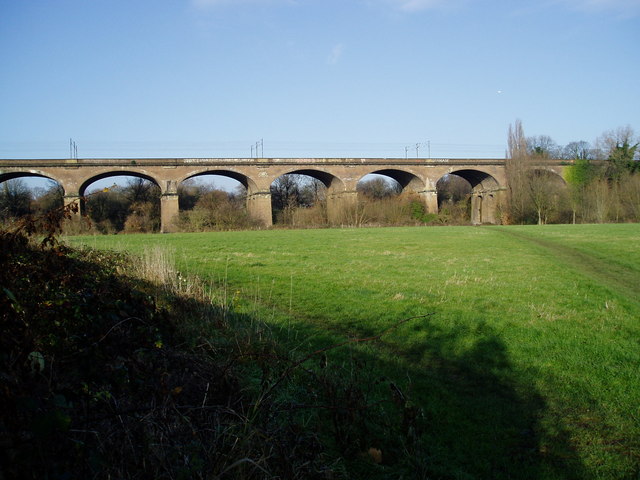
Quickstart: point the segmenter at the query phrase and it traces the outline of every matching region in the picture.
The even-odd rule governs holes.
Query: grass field
[[[69,242],[99,248],[126,249],[138,254],[156,244],[174,252],[179,268],[224,286],[225,295],[235,308],[269,323],[284,342],[302,350],[379,333],[407,318],[434,314],[403,323],[376,342],[335,351],[331,361],[340,361],[340,355],[354,356],[400,385],[423,410],[427,426],[424,433],[432,474],[445,478],[639,478],[640,469],[640,224],[610,225],[408,228],[259,231],[189,234],[86,237],[69,238]]]

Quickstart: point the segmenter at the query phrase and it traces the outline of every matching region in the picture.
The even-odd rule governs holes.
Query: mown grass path
[[[523,241],[529,241],[546,249],[557,261],[562,262],[578,274],[595,279],[619,293],[624,293],[630,301],[640,302],[640,261],[635,254],[640,252],[639,238],[626,238],[622,241],[629,241],[630,249],[617,249],[616,240],[610,237],[594,239],[592,235],[590,242],[583,238],[577,240],[573,237],[566,234],[569,227],[565,226],[563,234],[559,234],[554,231],[557,227],[547,227],[550,232],[544,232],[510,228],[502,228],[503,233],[515,236]]]
[[[157,244],[174,251],[181,268],[224,286],[224,294],[236,309],[268,322],[291,348],[306,350],[350,338],[374,335],[406,318],[434,312],[429,318],[404,324],[377,343],[335,351],[330,361],[339,362],[346,356],[355,358],[401,386],[424,411],[427,427],[424,432],[432,475],[451,478],[636,478],[640,471],[640,225],[572,225],[564,226],[401,228],[334,230],[270,231],[104,237],[76,239],[95,247],[125,248],[136,253]]]

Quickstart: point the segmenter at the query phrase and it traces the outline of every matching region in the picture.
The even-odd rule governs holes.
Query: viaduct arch
[[[468,159],[322,158],[162,158],[158,159],[0,159],[0,182],[14,178],[36,176],[48,178],[59,183],[65,191],[65,204],[79,201],[92,182],[112,176],[128,175],[146,179],[161,187],[161,232],[174,232],[173,220],[178,214],[178,186],[187,179],[207,174],[223,175],[239,181],[247,190],[247,208],[250,215],[259,220],[267,227],[272,225],[271,199],[270,186],[277,178],[286,174],[305,174],[317,179],[327,187],[327,210],[330,223],[340,224],[345,209],[357,201],[356,185],[361,178],[368,174],[381,174],[393,178],[406,190],[413,192],[423,201],[428,212],[437,213],[438,209],[436,183],[446,174],[460,175],[472,185],[471,208],[471,223],[498,223],[498,208],[504,199],[507,184],[504,159]],[[562,175],[563,164],[559,161],[552,161],[543,168],[558,175]]]

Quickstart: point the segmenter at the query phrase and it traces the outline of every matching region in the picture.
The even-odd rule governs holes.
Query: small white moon
[[[497,92],[498,94],[502,94],[502,90],[498,90]]]

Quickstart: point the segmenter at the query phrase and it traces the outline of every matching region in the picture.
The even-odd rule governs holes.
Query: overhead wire
[[[246,140],[212,140],[208,141],[174,140],[119,140],[115,141],[93,140],[77,140],[84,158],[249,158],[255,155],[255,142]],[[417,148],[408,151],[406,145],[416,145],[416,142],[351,142],[272,140],[267,139],[261,144],[260,155],[269,158],[393,158],[416,157]],[[430,141],[428,151],[425,143],[420,143],[419,158],[504,158],[507,145],[499,144],[448,143]],[[69,152],[68,143],[47,140],[43,141],[0,141],[0,158],[66,158]]]

